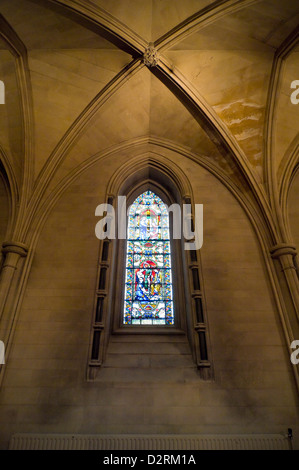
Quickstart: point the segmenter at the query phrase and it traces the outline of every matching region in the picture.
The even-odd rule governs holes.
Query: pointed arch
[[[170,245],[170,232],[168,207],[156,193],[148,189],[137,196],[128,210],[125,276],[123,325],[174,325],[174,313],[172,279],[172,251]]]
[[[31,79],[28,61],[27,51],[26,47],[16,32],[0,13],[0,37],[3,39],[12,55],[15,57],[15,70],[19,94],[19,100],[20,104],[23,133],[22,137],[23,141],[23,156],[24,160],[22,170],[22,178],[18,183],[20,187],[19,190],[22,196],[19,200],[21,210],[20,214],[25,215],[24,209],[26,205],[32,188],[34,163],[33,158],[34,136],[33,102],[31,84]],[[22,226],[22,217],[20,217],[19,226]],[[19,227],[16,227],[15,232],[19,232]]]
[[[14,224],[16,213],[16,209],[19,198],[19,193],[18,186],[12,166],[0,144],[0,173],[6,189],[8,197],[9,205],[9,217],[7,229],[7,237],[9,237],[9,234]]]
[[[143,155],[129,161],[116,172],[109,183],[106,198],[106,203],[114,206],[116,225],[120,223],[122,217],[120,196],[125,199],[125,216],[129,229],[129,237],[101,240],[99,251],[99,265],[95,298],[87,377],[91,380],[97,376],[96,369],[104,364],[111,335],[145,334],[152,335],[183,335],[189,343],[195,365],[203,379],[210,379],[213,374],[208,324],[199,250],[184,250],[185,243],[184,232],[180,238],[173,237],[173,203],[178,207],[180,216],[184,214],[182,207],[187,204],[191,209],[189,216],[194,228],[194,207],[192,191],[188,179],[181,170],[177,170],[176,165],[167,165],[167,160],[161,156]],[[158,202],[163,208],[160,215],[167,216],[166,220],[169,224],[169,236],[165,237],[166,249],[159,247],[149,256],[152,247],[147,247],[148,251],[139,264],[135,266],[133,256],[138,253],[138,248],[127,249],[129,243],[136,240],[136,244],[151,240],[151,236],[140,237],[140,219],[136,233],[135,215],[142,198],[147,194],[155,206]],[[155,281],[160,269],[171,270],[172,289],[164,274],[161,281]],[[153,315],[146,315],[146,309],[153,310],[149,304],[151,300],[161,300]],[[155,251],[161,250],[160,267]],[[134,278],[140,273],[139,267],[144,268],[140,275],[140,282]],[[143,305],[142,294],[148,297]],[[141,307],[142,312],[132,311],[136,308]],[[164,309],[161,315],[157,313],[157,309]],[[148,266],[140,266],[144,261],[148,262]],[[164,260],[172,254],[170,262]],[[156,212],[152,217],[158,217]],[[159,226],[154,228],[159,232]],[[142,276],[149,276],[146,280]]]

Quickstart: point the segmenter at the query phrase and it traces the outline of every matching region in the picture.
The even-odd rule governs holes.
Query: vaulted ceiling
[[[180,147],[209,162],[234,181],[244,177],[253,190],[271,206],[271,195],[284,180],[284,174],[296,165],[298,160],[298,127],[299,107],[290,102],[291,82],[299,78],[299,54],[298,39],[299,5],[298,0],[217,0],[0,0],[0,79],[5,83],[6,105],[0,107],[0,150],[2,160],[17,195],[26,207],[50,191],[73,170],[95,155],[127,142],[145,139]],[[143,54],[152,43],[158,58],[157,64],[144,65]]]

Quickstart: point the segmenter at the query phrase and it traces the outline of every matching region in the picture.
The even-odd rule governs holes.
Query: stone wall
[[[128,340],[116,347],[112,340],[109,359],[97,381],[86,381],[86,374],[96,279],[99,243],[94,232],[96,220],[94,213],[96,206],[104,201],[107,181],[126,158],[120,155],[104,167],[98,163],[83,173],[63,194],[46,221],[39,238],[0,393],[1,448],[7,448],[10,437],[15,433],[158,434],[192,434],[287,433],[287,427],[298,433],[297,395],[280,323],[263,258],[255,233],[244,211],[234,197],[216,178],[194,162],[172,154],[173,161],[180,164],[191,183],[196,203],[204,203],[204,242],[201,250],[202,268],[215,378],[211,382],[200,379],[186,348],[178,345],[166,339],[158,351],[145,345],[156,339],[139,337],[137,349]],[[178,362],[177,368],[165,358],[174,353]]]

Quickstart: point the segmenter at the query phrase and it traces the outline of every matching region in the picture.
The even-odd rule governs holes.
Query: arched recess
[[[30,265],[33,255],[36,254],[36,245],[40,236],[41,230],[47,220],[52,210],[67,189],[85,172],[94,174],[92,181],[98,181],[99,187],[97,191],[101,188],[101,197],[99,201],[99,192],[94,193],[94,186],[89,184],[89,179],[84,185],[89,188],[95,196],[95,203],[92,209],[92,222],[90,226],[93,230],[94,224],[94,209],[95,205],[106,200],[111,195],[116,196],[122,188],[122,184],[127,180],[133,182],[132,177],[138,169],[144,170],[144,177],[148,177],[148,173],[144,169],[148,168],[150,162],[151,169],[156,167],[162,171],[161,167],[164,167],[164,172],[168,172],[169,178],[173,180],[173,188],[177,188],[178,193],[192,195],[188,178],[185,174],[188,170],[189,162],[194,166],[202,167],[218,179],[233,196],[243,210],[251,224],[260,245],[273,289],[272,297],[276,299],[279,311],[280,309],[278,295],[275,289],[275,283],[269,262],[269,255],[267,255],[267,236],[263,221],[256,213],[250,204],[246,202],[234,184],[226,179],[224,175],[220,175],[209,163],[185,150],[171,147],[169,144],[151,144],[150,149],[148,147],[138,146],[136,142],[130,142],[116,148],[111,148],[108,153],[95,155],[91,157],[87,164],[78,166],[77,170],[70,174],[56,187],[54,192],[44,204],[40,206],[40,212],[36,213],[35,224],[32,234],[34,233],[33,237],[30,242],[30,250],[28,258],[26,258],[26,269],[24,272],[24,280],[22,286],[21,300],[25,289],[30,270]],[[94,232],[88,231],[89,235],[95,240],[93,255],[90,265],[87,259],[88,269],[92,266],[95,273],[97,260],[96,255],[98,241],[95,239]],[[45,262],[44,266],[47,271],[49,268],[48,261],[53,260],[52,250],[50,247],[51,256],[44,258]],[[56,226],[54,230],[50,231],[49,240],[51,246],[53,234],[58,233]],[[120,156],[126,164],[120,165],[120,168],[113,173],[112,170],[119,166]],[[171,151],[176,151],[177,157],[175,161],[171,159]],[[87,344],[90,338],[89,334],[90,317],[88,316],[88,321]],[[78,198],[77,203],[81,198],[81,194],[76,188],[75,192]],[[92,331],[99,330],[98,325],[92,324]],[[42,249],[47,248],[47,239],[43,242]],[[283,312],[280,311],[283,327],[285,328],[283,317]],[[100,366],[94,360],[94,370]],[[213,351],[213,356],[216,369],[216,362],[215,351]],[[61,259],[59,259],[59,272],[62,268],[61,263]],[[98,164],[97,169],[98,173],[93,168],[94,164]],[[189,176],[191,182],[192,171],[190,169]],[[100,263],[105,264],[105,260],[100,259]],[[35,307],[39,315],[39,307]],[[84,351],[84,359],[88,353]],[[112,166],[112,162],[115,162],[116,167]],[[92,305],[90,308],[90,315],[92,312]],[[63,220],[66,215],[63,211]],[[106,265],[111,261],[108,258]],[[94,304],[94,314],[96,312]],[[18,314],[16,314],[16,324]],[[106,174],[110,177],[105,178]],[[210,192],[210,186],[207,191]],[[65,237],[69,235],[68,231]],[[102,256],[102,250],[99,255]],[[46,297],[43,301],[46,303]],[[61,230],[62,233],[66,232]],[[168,156],[162,156],[164,154]]]
[[[298,179],[299,157],[299,136],[297,135],[290,144],[281,162],[279,169],[280,180],[279,197],[286,234],[287,238],[290,242],[295,244],[296,249],[293,258],[294,267],[295,267],[298,278],[299,278],[299,271],[298,254],[297,252],[299,244],[299,222],[298,224],[299,217],[297,199],[298,201]]]
[[[279,170],[280,182],[280,189],[279,198],[282,211],[283,218],[285,222],[287,236],[291,239],[292,237],[292,232],[290,228],[288,216],[288,201],[290,188],[295,177],[298,169],[299,155],[299,136],[296,136],[289,146],[280,165]]]
[[[283,307],[283,300],[280,301],[279,288],[276,283],[274,274],[267,248],[270,229],[267,230],[266,224],[261,215],[234,183],[209,162],[197,155],[193,154],[186,149],[173,145],[166,141],[161,141],[142,139],[139,141],[134,141],[110,148],[107,152],[94,155],[86,162],[80,165],[60,182],[50,196],[41,204],[35,215],[35,221],[27,240],[30,250],[26,261],[21,290],[21,299],[24,294],[36,245],[43,227],[51,211],[63,194],[78,177],[97,163],[101,163],[101,168],[104,169],[108,160],[119,160],[120,155],[128,162],[115,172],[113,177],[109,176],[110,180],[106,189],[107,180],[103,179],[103,196],[100,197],[103,203],[105,193],[107,199],[109,195],[117,195],[124,181],[132,176],[137,168],[146,168],[150,162],[152,168],[156,166],[165,172],[173,181],[181,194],[191,195],[190,183],[181,168],[185,168],[183,160],[195,163],[204,168],[218,179],[234,197],[246,214],[252,226],[260,246],[273,290],[273,296],[276,301],[288,345],[290,344],[289,337],[290,337]],[[177,164],[163,154],[167,155],[174,150],[178,155]],[[150,148],[144,145],[150,143]],[[96,310],[94,304],[94,315]],[[93,330],[96,325],[92,325]],[[107,168],[111,167],[108,163]]]
[[[264,141],[265,145],[264,152],[265,152],[264,169],[266,187],[269,198],[270,204],[273,208],[273,217],[277,219],[277,240],[287,238],[287,230],[284,223],[285,217],[285,207],[283,199],[288,184],[286,177],[290,176],[293,163],[287,163],[289,157],[292,162],[297,138],[295,138],[285,153],[280,164],[277,160],[278,156],[275,141],[275,135],[282,135],[282,133],[277,131],[276,127],[279,120],[279,107],[280,99],[286,95],[281,90],[285,84],[283,84],[283,79],[287,65],[287,61],[298,42],[298,28],[295,28],[276,50],[273,61],[268,93],[265,120],[265,137]]]
[[[288,182],[287,188],[285,188],[285,196],[284,194],[285,204],[284,208],[285,210],[284,215],[285,217],[287,230],[289,235],[289,239],[293,242],[298,250],[299,244],[299,208],[298,204],[299,190],[299,165],[297,161],[297,165],[293,169],[292,173]],[[298,277],[299,275],[298,256],[294,259]]]
[[[285,370],[290,360],[284,362],[280,343],[273,347],[273,340],[278,341],[277,335],[272,336],[274,315],[270,302],[271,298],[264,289],[263,272],[256,280],[256,273],[259,269],[256,243],[251,230],[248,242],[242,241],[242,254],[250,261],[252,277],[242,278],[240,268],[236,266],[234,281],[229,288],[231,292],[238,291],[236,284],[245,286],[248,293],[247,298],[233,297],[232,301],[236,308],[236,313],[223,331],[226,321],[225,314],[212,316],[212,308],[218,309],[217,305],[209,308],[210,331],[213,342],[213,362],[215,366],[215,382],[200,384],[192,370],[187,376],[185,366],[177,373],[163,377],[157,382],[157,376],[150,375],[151,370],[140,371],[137,366],[133,372],[135,378],[139,377],[138,372],[145,372],[151,377],[144,383],[132,382],[132,377],[118,367],[107,368],[98,383],[85,383],[83,376],[85,372],[92,308],[92,303],[89,299],[93,297],[98,249],[98,241],[94,235],[94,209],[108,194],[106,187],[109,180],[118,168],[137,170],[138,158],[134,159],[134,167],[127,165],[132,148],[126,155],[115,155],[106,166],[101,161],[75,181],[73,187],[63,195],[52,214],[47,213],[48,219],[36,250],[36,264],[31,274],[28,285],[29,297],[24,301],[9,359],[4,386],[10,386],[9,380],[16,382],[16,377],[20,377],[22,384],[19,391],[20,404],[17,413],[22,411],[22,393],[25,387],[32,387],[32,376],[35,375],[33,408],[41,411],[29,423],[26,415],[22,422],[25,433],[34,427],[37,432],[43,432],[43,411],[49,407],[49,395],[53,407],[63,392],[63,403],[54,409],[57,420],[51,432],[60,432],[66,420],[65,407],[73,418],[69,427],[75,429],[83,412],[84,420],[79,423],[84,433],[114,433],[116,421],[123,428],[120,432],[143,433],[139,426],[146,411],[149,417],[143,426],[163,425],[168,416],[174,417],[172,426],[167,428],[167,433],[176,433],[178,426],[184,426],[185,432],[217,432],[218,421],[213,428],[204,429],[199,423],[205,424],[207,417],[212,416],[227,416],[226,426],[239,425],[238,432],[248,432],[248,427],[256,416],[251,432],[259,432],[260,416],[269,416],[266,426],[271,427],[273,412],[269,413],[269,400],[282,396],[286,389],[290,390],[286,403],[289,407],[286,415],[286,406],[277,406],[277,426],[287,422],[290,416],[295,416],[292,383]],[[214,214],[218,214],[218,202],[223,201],[223,209],[230,200],[240,217],[236,220],[234,234],[238,238],[240,221],[247,234],[250,227],[245,215],[226,189],[195,162],[191,162],[182,157],[172,158],[183,169],[194,189],[204,187],[207,198],[213,197]],[[155,395],[155,407],[145,401],[140,414],[133,416],[134,426],[130,428],[130,422],[124,409],[131,402],[134,409],[138,397],[147,390],[148,394]],[[223,286],[227,290],[227,280],[225,266],[228,256],[221,240],[227,238],[221,230],[216,237],[220,240],[219,252],[223,251],[226,257],[222,260]],[[264,312],[256,311],[257,303],[255,289],[260,284],[260,300],[268,299]],[[74,287],[79,287],[88,270],[92,269],[92,281],[76,294]],[[168,396],[162,404],[159,398],[168,390],[169,396],[176,396],[176,405],[168,407]],[[239,407],[240,401],[252,410],[244,423],[244,406]],[[182,414],[182,419],[178,425],[175,413],[178,401]],[[266,318],[263,329],[264,335],[260,336],[260,322],[265,314]],[[207,275],[204,270],[206,295],[209,302]],[[263,400],[250,399],[251,395],[260,396],[263,386]],[[247,310],[240,317],[240,300]],[[187,413],[194,418],[191,423],[184,419]],[[213,277],[214,262],[210,257],[211,273]],[[91,223],[87,225],[85,216],[88,211]],[[209,242],[210,253],[214,253],[214,244]],[[214,298],[213,285],[210,291],[210,299]],[[46,296],[42,285],[50,288]],[[72,261],[65,271],[65,266],[70,257]],[[201,249],[205,269],[207,264]],[[86,300],[89,295],[88,304],[78,303]],[[6,410],[10,410],[12,405],[8,403]],[[200,414],[194,415],[194,410],[199,410]],[[214,217],[208,217],[213,225]],[[24,336],[28,346],[24,348]],[[149,380],[156,382],[153,388]],[[176,172],[175,164],[170,170]],[[195,202],[202,200],[200,194]],[[73,308],[78,309],[75,317]],[[194,391],[190,398],[189,389]],[[232,235],[226,229],[225,235]],[[83,225],[78,225],[83,217]],[[51,304],[51,312],[46,311]],[[125,380],[119,377],[126,375]],[[13,359],[15,367],[11,366]]]
[[[31,188],[33,173],[33,132],[34,128],[33,119],[33,109],[32,98],[31,81],[28,63],[27,50],[21,39],[4,17],[0,13],[0,37],[4,42],[14,58],[15,62],[15,77],[18,94],[17,99],[20,106],[20,137],[21,145],[12,162],[8,165],[11,167],[9,175],[13,194],[19,193],[16,198],[20,206],[20,217],[17,223],[22,224],[22,217],[25,213],[25,209]],[[18,228],[14,227],[15,237],[17,236]],[[0,159],[3,155],[2,147],[0,148]],[[18,158],[20,153],[22,154],[22,159]],[[9,157],[6,157],[7,162]]]
[[[195,220],[195,209],[191,185],[183,171],[176,165],[167,161],[166,157],[145,154],[132,159],[125,165],[121,166],[108,184],[106,196],[106,209],[101,213],[105,218],[107,224],[111,215],[115,218],[115,230],[100,241],[98,274],[94,305],[94,309],[87,374],[89,380],[96,379],[99,369],[105,361],[111,335],[184,335],[189,343],[194,362],[198,369],[200,377],[204,379],[211,379],[213,374],[208,324],[199,251],[193,247],[194,238],[185,238],[186,234],[183,228],[184,217],[190,219],[190,229],[194,234]],[[172,258],[173,294],[175,317],[174,326],[126,326],[122,322],[124,297],[126,259],[126,233],[128,209],[137,196],[148,190],[153,191],[169,208]],[[177,222],[179,217],[181,237],[174,236],[174,217]],[[185,247],[191,243],[190,249]]]
[[[13,190],[11,184],[11,179],[8,175],[4,165],[1,159],[1,147],[0,149],[0,201],[1,199],[0,205],[1,209],[0,218],[0,246],[2,246],[2,243],[8,239],[10,235],[15,211],[15,204],[17,197],[17,195],[14,189],[16,190],[16,186],[13,186]],[[2,251],[0,255],[2,257]]]

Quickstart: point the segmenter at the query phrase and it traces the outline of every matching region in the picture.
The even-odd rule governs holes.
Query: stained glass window
[[[167,207],[156,194],[148,190],[137,197],[130,207],[128,217],[128,237],[127,242],[126,265],[125,297],[124,304],[124,325],[174,325],[171,261],[169,218]]]

